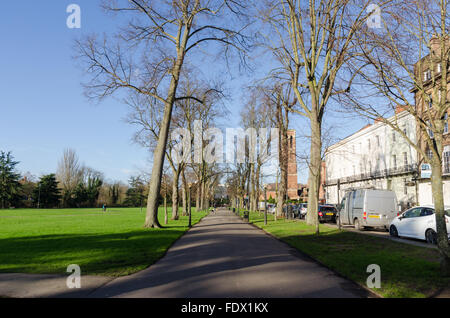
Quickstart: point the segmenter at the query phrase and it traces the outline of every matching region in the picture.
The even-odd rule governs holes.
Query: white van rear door
[[[368,222],[378,225],[385,225],[389,223],[396,215],[396,199],[393,193],[377,191],[373,191],[368,197],[366,204],[366,209]]]

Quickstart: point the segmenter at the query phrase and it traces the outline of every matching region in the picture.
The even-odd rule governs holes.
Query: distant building
[[[338,204],[348,190],[356,188],[366,188],[385,189],[394,191],[403,209],[417,204],[418,200],[417,192],[418,184],[417,179],[418,173],[417,152],[400,134],[387,125],[380,121],[375,121],[374,125],[369,125],[328,148],[325,157],[326,170],[325,187],[326,202],[332,204]],[[416,123],[414,117],[399,106],[394,116],[388,120],[396,120],[405,133],[412,141],[416,141]]]
[[[298,180],[297,169],[296,146],[296,130],[287,130],[288,140],[288,156],[287,187],[287,195],[290,200],[299,200],[298,189]]]
[[[297,192],[296,199],[291,199],[291,197],[289,197],[289,199],[294,200],[300,200],[303,202],[307,202],[308,196],[307,185],[298,183],[297,186]],[[268,200],[271,198],[276,200],[277,198],[277,190],[279,185],[276,183],[270,183],[265,185],[266,187],[266,192],[267,196],[266,199]],[[260,200],[264,200],[264,191],[262,191],[261,195]],[[292,189],[293,187],[291,183],[291,185],[291,192],[292,194]]]
[[[302,185],[298,183],[297,165],[296,148],[296,131],[291,129],[287,131],[288,141],[288,160],[287,183],[287,195],[290,200],[300,200],[299,190],[303,189]],[[278,184],[276,183],[266,184],[266,191],[267,195],[266,200],[271,198],[276,200],[277,194]],[[264,193],[261,193],[261,200],[264,200]]]
[[[220,184],[215,188],[214,199],[219,200],[223,200],[228,199],[227,188],[227,186],[223,184]]]
[[[432,96],[433,82],[438,86],[440,83],[441,72],[440,67],[440,59],[436,57],[432,64],[431,55],[427,55],[420,61],[415,64],[415,73],[417,77],[422,77],[427,95]],[[443,180],[444,204],[450,205],[450,138],[449,127],[450,109],[444,116],[446,121],[444,126],[443,151],[442,155],[443,167]],[[419,203],[422,205],[433,205],[433,199],[431,185],[431,179],[421,172],[421,176],[419,186]],[[428,113],[432,111],[432,104],[427,103],[422,93],[414,89],[412,91],[415,95],[415,101],[417,112],[424,121],[429,123],[428,117]],[[421,133],[421,129],[417,129],[418,143],[428,156],[433,156],[426,142]],[[437,52],[432,56],[440,56],[440,40],[435,37],[431,39],[431,48],[433,52]],[[422,169],[422,164],[426,161],[419,155],[420,168]],[[431,76],[434,73],[437,79],[434,82]],[[433,64],[435,68],[433,73],[431,68]],[[422,68],[423,74],[418,74]],[[449,83],[447,89],[449,91],[450,85]],[[447,103],[450,97],[447,96]],[[449,73],[446,74],[450,77]]]

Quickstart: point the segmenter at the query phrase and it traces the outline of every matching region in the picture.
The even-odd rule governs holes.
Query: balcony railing
[[[336,179],[331,179],[326,181],[325,185],[328,186],[337,184],[338,180],[340,180],[340,183],[349,183],[354,182],[374,179],[387,177],[416,172],[418,172],[418,165],[414,164],[409,164],[411,165],[407,165],[399,167],[387,169],[373,171],[352,176]]]

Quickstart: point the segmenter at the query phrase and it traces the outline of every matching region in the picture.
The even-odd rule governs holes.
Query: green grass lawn
[[[381,269],[381,289],[372,289],[384,297],[427,297],[431,296],[440,290],[450,285],[450,279],[443,279],[439,273],[439,256],[437,250],[414,246],[396,242],[386,239],[335,229],[324,225],[320,226],[321,235],[316,237],[314,228],[301,221],[293,221],[283,220],[273,221],[273,215],[268,215],[268,223],[265,227],[263,214],[251,213],[249,221],[278,238],[315,259],[344,276],[366,287],[366,281],[370,273],[365,273],[369,264],[378,264]]]
[[[169,223],[164,229],[144,229],[145,209],[141,213],[139,208],[108,208],[108,212],[104,213],[99,209],[74,209],[40,210],[32,209],[0,210],[0,272],[19,273],[49,273],[66,274],[66,269],[69,264],[78,264],[83,274],[92,274],[114,276],[127,275],[144,269],[162,257],[168,248],[181,236],[187,231],[188,217],[182,217],[177,221],[170,221],[171,210],[169,207]],[[192,211],[192,224],[197,223],[206,213]],[[159,208],[159,222],[164,225],[164,210]]]

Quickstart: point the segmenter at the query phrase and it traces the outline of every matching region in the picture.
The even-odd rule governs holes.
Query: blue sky
[[[122,121],[127,111],[125,106],[113,99],[109,99],[99,104],[93,104],[84,97],[81,84],[83,80],[82,73],[73,59],[73,40],[81,35],[96,32],[100,33],[112,27],[115,20],[107,16],[101,11],[97,1],[87,0],[77,0],[82,10],[82,29],[69,29],[66,25],[67,14],[66,7],[74,1],[53,0],[43,1],[5,1],[0,12],[0,33],[2,43],[0,53],[0,67],[2,75],[0,79],[0,150],[11,150],[16,159],[20,162],[18,169],[22,172],[28,171],[37,176],[55,171],[64,148],[70,147],[76,150],[82,162],[93,168],[104,172],[107,178],[126,181],[133,171],[146,167],[149,155],[145,149],[131,143],[134,128]]]
[[[45,0],[4,1],[0,13],[0,38],[2,42],[0,56],[0,150],[12,151],[15,157],[20,163],[18,168],[22,173],[29,172],[38,177],[43,174],[54,172],[65,148],[72,148],[76,150],[80,158],[86,165],[103,172],[107,179],[125,181],[133,174],[142,169],[149,171],[151,155],[144,148],[131,142],[135,128],[122,121],[128,112],[126,106],[111,97],[96,105],[85,98],[81,84],[86,78],[73,59],[73,41],[83,35],[95,33],[100,34],[116,29],[118,19],[107,15],[100,9],[98,0]],[[251,77],[234,74],[233,79],[226,75],[231,94],[234,98],[226,104],[231,114],[225,122],[228,127],[239,127],[239,114],[241,106],[242,87],[247,84]],[[72,3],[78,4],[82,11],[82,29],[69,29],[66,25],[67,18],[66,7]],[[296,117],[291,120],[292,127],[299,131],[298,135],[308,130],[306,121]],[[356,130],[350,126],[336,126],[336,135],[345,136]],[[299,165],[299,182],[306,182],[307,174],[304,165]],[[299,139],[297,143],[300,152],[303,142]],[[358,126],[364,126],[362,122],[358,121]]]

